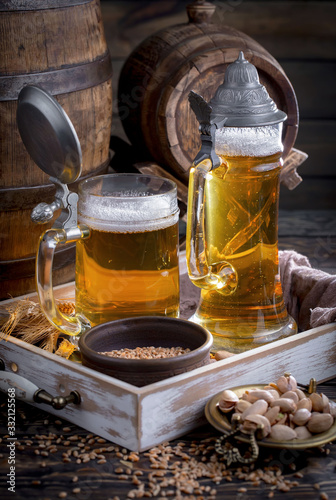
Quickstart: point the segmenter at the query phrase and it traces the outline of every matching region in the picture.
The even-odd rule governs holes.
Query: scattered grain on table
[[[265,488],[267,498],[273,498],[276,491],[294,493],[295,488],[305,482],[304,471],[296,471],[298,465],[287,464],[286,471],[275,465],[271,454],[264,453],[265,458],[259,458],[257,464],[228,467],[224,461],[222,455],[217,454],[215,448],[217,436],[213,435],[202,440],[165,442],[143,453],[138,453],[117,445],[93,434],[79,433],[69,436],[67,427],[58,427],[59,432],[42,433],[21,437],[19,446],[23,446],[42,468],[48,467],[50,462],[58,459],[65,464],[71,463],[73,474],[70,478],[69,488],[59,492],[59,498],[65,498],[70,495],[82,495],[81,483],[84,479],[81,470],[84,464],[93,465],[98,471],[108,464],[110,480],[122,480],[127,498],[144,498],[148,497],[161,498],[201,498],[205,500],[213,500],[221,498],[224,483],[231,483],[239,495],[246,495],[251,488]],[[320,483],[312,481],[311,485],[318,493],[320,500],[328,500],[328,494],[318,489]],[[326,456],[328,450],[323,450]]]

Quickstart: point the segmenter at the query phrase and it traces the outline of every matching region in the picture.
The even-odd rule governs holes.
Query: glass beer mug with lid
[[[78,137],[66,113],[53,97],[41,89],[31,86],[24,88],[19,95],[17,121],[20,133],[27,150],[40,168],[50,175],[50,179],[56,186],[56,198],[52,204],[41,203],[31,212],[32,221],[41,224],[52,219],[56,211],[59,216],[53,226],[41,236],[36,259],[36,284],[41,307],[48,320],[61,331],[69,335],[77,336],[91,326],[120,318],[149,315],[179,316],[179,304],[178,229],[179,213],[176,184],[168,179],[142,174],[105,174],[80,181],[77,193],[69,191],[67,184],[75,181],[81,173],[82,156]],[[75,317],[67,316],[58,307],[54,298],[52,282],[53,259],[57,245],[76,241],[76,279]]]
[[[189,95],[189,102],[200,124],[202,146],[190,170],[188,202],[187,247],[187,263],[189,277],[194,284],[201,288],[201,300],[195,313],[190,319],[206,328],[214,335],[214,350],[223,349],[238,353],[289,336],[297,331],[295,322],[288,314],[283,300],[278,261],[278,221],[279,177],[282,165],[281,155],[283,150],[281,139],[282,125],[287,116],[277,108],[264,86],[260,84],[256,68],[246,60],[241,52],[237,60],[227,67],[223,84],[219,87],[209,104],[200,96],[192,91]]]

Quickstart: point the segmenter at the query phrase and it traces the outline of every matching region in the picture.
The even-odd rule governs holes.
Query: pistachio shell
[[[242,424],[241,430],[244,432],[254,430],[259,428],[258,433],[258,438],[263,438],[267,436],[270,432],[271,431],[271,427],[270,423],[268,419],[262,415],[256,414],[252,414],[254,415],[248,415],[244,421],[243,426]]]
[[[305,397],[305,398],[300,400],[297,404],[297,409],[302,409],[304,408],[311,412],[312,410],[312,403],[311,399]]]
[[[330,413],[334,419],[336,416],[336,403],[333,401],[329,401],[328,405],[325,408],[324,406],[323,412],[328,413]]]
[[[281,411],[284,412],[295,412],[297,408],[295,403],[292,399],[286,398],[282,398],[282,397],[272,401],[270,405],[271,407],[275,406],[279,406]]]
[[[280,396],[282,397],[291,399],[296,403],[298,403],[299,399],[299,398],[298,394],[294,391],[287,391]]]
[[[271,431],[269,435],[270,438],[275,440],[278,441],[286,441],[290,440],[295,439],[297,435],[295,430],[285,425],[277,424],[275,424],[275,425],[271,427]]]
[[[325,401],[322,396],[321,394],[313,393],[311,394],[310,394],[309,398],[312,402],[312,407],[313,411],[322,412],[325,405]]]
[[[327,431],[333,424],[334,420],[332,416],[328,413],[316,413],[311,416],[311,417],[307,425],[307,427],[310,432],[315,434]]]
[[[306,426],[295,427],[295,431],[297,435],[297,439],[301,440],[304,439],[308,439],[313,436],[312,435],[310,431],[308,430]]]
[[[297,388],[297,384],[296,380],[293,376],[289,375],[290,376],[282,376],[277,380],[276,384],[279,388],[281,392],[281,393],[285,393],[285,392],[294,390]]]
[[[230,402],[238,402],[239,400],[239,398],[237,394],[233,391],[228,389],[223,391],[221,397],[224,400]]]
[[[297,388],[296,387],[295,391],[299,398],[299,400],[306,398],[306,395],[305,394],[301,389]]]
[[[288,423],[288,415],[289,414],[285,413],[284,412],[283,417],[276,423],[284,425]]]
[[[239,399],[237,395],[237,394],[230,390],[224,390],[222,393],[218,403],[220,410],[224,412],[229,412],[235,407],[236,403],[238,403]]]
[[[215,352],[215,360],[217,361],[225,359],[234,355],[235,354],[228,351],[222,350]]]
[[[242,413],[241,417],[243,421],[248,415],[256,414],[263,415],[267,412],[268,407],[268,403],[264,400],[261,399],[256,401]]]
[[[300,426],[305,425],[311,417],[311,413],[308,409],[304,408],[300,409],[299,409],[293,414],[292,419],[292,421],[295,425]]]
[[[274,389],[268,389],[268,393],[269,392],[273,395],[274,399],[276,399],[280,397],[281,397],[281,393]]]
[[[273,425],[278,422],[279,419],[281,415],[279,406],[274,406],[267,411],[264,416],[268,419],[271,425]]]
[[[245,392],[245,394],[248,396],[244,399],[253,403],[257,400],[262,399],[269,403],[273,400],[274,400],[274,397],[269,391],[260,389],[253,389]]]
[[[279,387],[275,384],[271,382],[272,383],[267,384],[269,385],[263,388],[265,389],[269,389],[267,388],[270,387],[275,390],[279,393],[280,396],[281,392],[281,391]]]
[[[252,405],[253,404],[248,401],[242,400],[239,400],[235,407],[236,412],[243,413],[246,409]]]
[[[329,399],[325,394],[321,393],[321,396],[324,403],[324,407],[323,408],[329,407]]]

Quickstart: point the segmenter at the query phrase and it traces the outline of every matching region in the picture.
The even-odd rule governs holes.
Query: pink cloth
[[[283,291],[284,300],[289,313],[296,321],[300,331],[302,331],[336,321],[336,277],[325,272],[312,268],[308,258],[294,251],[279,251],[280,275]]]

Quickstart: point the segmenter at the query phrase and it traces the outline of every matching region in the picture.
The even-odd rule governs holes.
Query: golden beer
[[[178,257],[178,223],[169,226],[147,231],[120,232],[99,230],[90,228],[90,238],[77,242],[76,269],[76,311],[84,316],[94,325],[113,320],[126,317],[149,315],[163,315],[175,317],[179,316],[179,280]]]
[[[214,336],[214,346],[238,352],[263,344],[268,339],[273,340],[286,336],[295,329],[292,319],[288,316],[283,300],[278,265],[278,248],[277,231],[279,184],[279,175],[282,164],[279,153],[270,156],[260,157],[221,157],[222,165],[208,173],[205,185],[205,248],[208,264],[216,275],[225,262],[229,263],[237,273],[237,287],[233,294],[225,295],[225,290],[201,290],[201,302],[192,320],[207,328]]]
[[[237,59],[226,67],[223,83],[218,87],[209,103],[193,91],[189,92],[189,101],[198,121],[201,134],[201,147],[194,160],[189,179],[187,238],[186,252],[189,278],[202,289],[199,307],[191,319],[209,330],[214,335],[213,350],[224,349],[234,352],[242,352],[296,333],[296,322],[288,316],[283,299],[279,273],[277,227],[280,173],[282,165],[282,127],[287,115],[277,107],[265,87],[260,82],[257,68],[246,60],[241,50]]]
[[[79,193],[78,218],[81,226],[88,228],[89,236],[78,241],[76,251],[76,314],[93,326],[105,322],[128,317],[154,315],[179,316],[179,303],[178,228],[179,212],[176,193],[176,185],[167,179],[139,174],[111,174],[90,179],[80,184]]]

